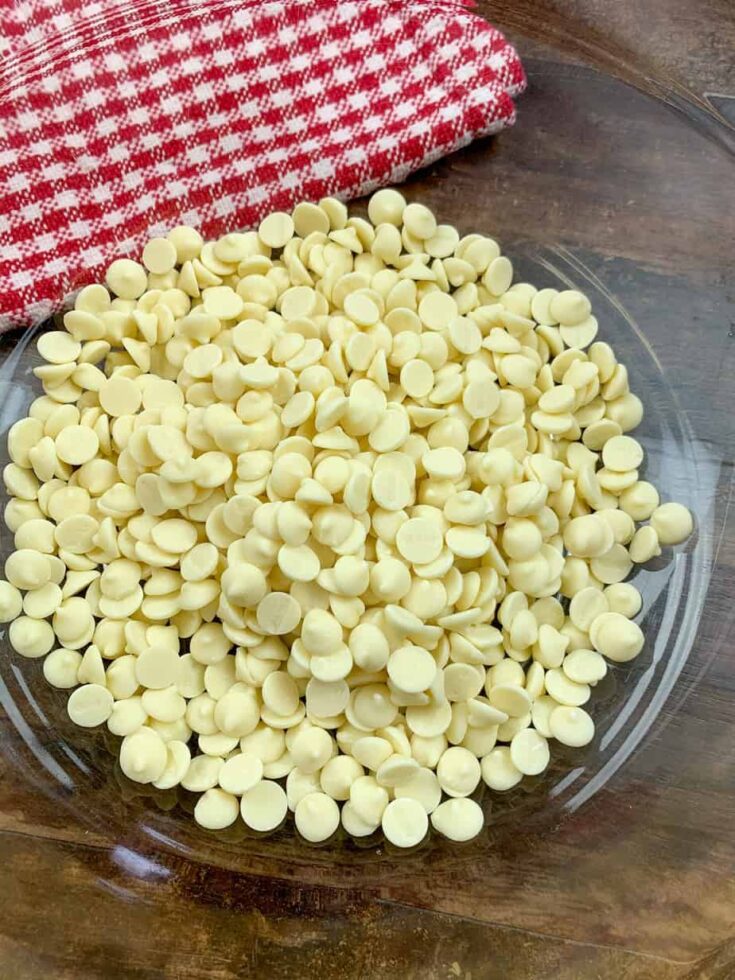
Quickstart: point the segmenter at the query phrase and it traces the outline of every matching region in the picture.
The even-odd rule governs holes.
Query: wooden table
[[[635,5],[576,0],[519,0],[514,4],[484,2],[481,8],[519,43],[531,78],[514,131],[480,143],[408,181],[407,190],[466,231],[483,230],[498,237],[509,252],[552,242],[563,244],[624,304],[669,379],[699,455],[676,479],[685,487],[706,466],[712,492],[700,525],[715,570],[702,593],[704,609],[679,680],[636,750],[587,802],[571,813],[531,794],[478,843],[464,848],[438,844],[404,857],[349,848],[307,850],[285,835],[276,843],[234,838],[212,851],[213,865],[190,860],[161,842],[119,832],[132,813],[143,819],[153,804],[88,778],[80,800],[108,816],[91,823],[46,796],[0,755],[0,976],[10,978],[311,978],[330,980],[389,978],[521,980],[693,980],[735,977],[734,677],[735,521],[728,507],[732,488],[734,383],[732,250],[733,232],[731,134],[711,113],[727,104],[705,93],[733,94],[733,10],[713,0],[690,16],[688,0],[649,0]],[[82,762],[105,748],[63,726],[62,699],[45,687],[31,663],[18,673],[42,711],[77,745]],[[2,749],[23,759],[35,734],[1,716]],[[655,97],[646,94],[608,75],[613,69]],[[238,871],[228,870],[236,846]],[[558,39],[574,38],[562,52]],[[15,340],[3,339],[5,356]]]

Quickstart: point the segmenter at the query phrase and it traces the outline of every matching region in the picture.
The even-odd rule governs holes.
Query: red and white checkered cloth
[[[78,285],[99,279],[108,263],[117,256],[138,257],[143,241],[179,223],[194,224],[207,236],[252,225],[269,209],[289,209],[297,199],[318,199],[327,194],[348,198],[405,178],[409,172],[514,121],[513,96],[522,90],[525,78],[517,54],[498,31],[457,0],[166,0],[0,0],[0,327],[37,321],[51,313]]]

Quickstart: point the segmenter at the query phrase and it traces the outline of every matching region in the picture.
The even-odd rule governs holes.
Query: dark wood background
[[[443,846],[403,858],[314,850],[286,841],[277,850],[244,839],[240,872],[201,863],[121,836],[119,790],[92,786],[87,791],[109,817],[91,825],[45,795],[0,753],[0,978],[249,978],[535,980],[730,980],[735,977],[734,678],[735,523],[731,511],[733,444],[733,184],[732,133],[725,124],[735,93],[735,16],[729,0],[516,0],[512,3],[485,0],[479,7],[518,43],[531,81],[514,130],[473,146],[408,181],[408,194],[432,204],[444,220],[495,234],[512,253],[514,242],[561,243],[576,252],[645,327],[648,341],[674,387],[705,464],[715,468],[711,542],[716,562],[699,630],[680,682],[687,699],[670,698],[647,741],[593,799],[572,815],[520,813],[480,850]],[[22,758],[29,735],[1,714],[0,735],[7,755]],[[61,710],[31,664],[18,672],[48,712]],[[12,350],[12,334],[1,341],[4,357]]]

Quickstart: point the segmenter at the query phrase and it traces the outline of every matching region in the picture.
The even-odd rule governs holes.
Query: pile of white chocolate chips
[[[634,567],[691,534],[691,513],[638,477],[644,451],[627,433],[640,423],[643,409],[610,345],[595,340],[599,325],[581,292],[512,284],[512,266],[491,237],[459,234],[395,190],[380,190],[370,201],[367,221],[333,198],[268,215],[256,230],[204,242],[195,229],[181,226],[145,245],[141,263],[119,258],[107,270],[106,284],[82,288],[61,330],[41,334],[37,349],[46,363],[34,370],[45,391],[9,432],[5,521],[16,537],[0,588],[0,616],[19,655],[44,659],[45,679],[70,693],[67,713],[78,726],[104,725],[121,738],[120,766],[132,781],[199,793],[194,816],[204,828],[222,829],[240,818],[256,831],[274,831],[291,809],[299,833],[309,841],[326,840],[341,826],[353,837],[381,831],[399,848],[419,844],[431,826],[451,840],[469,840],[484,826],[478,786],[501,792],[548,767],[551,741],[583,747],[595,733],[585,706],[609,662],[627,662],[641,652],[640,593],[624,581]]]

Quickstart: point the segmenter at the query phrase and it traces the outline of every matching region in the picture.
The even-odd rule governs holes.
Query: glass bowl
[[[589,708],[598,728],[594,742],[578,751],[553,743],[553,763],[543,775],[525,780],[505,794],[477,791],[488,815],[487,839],[491,839],[495,823],[538,814],[546,820],[558,820],[559,811],[576,809],[603,787],[646,737],[670,695],[684,697],[687,683],[677,685],[699,624],[711,574],[718,467],[703,454],[677,400],[676,386],[668,381],[642,329],[594,272],[570,251],[561,247],[543,249],[518,241],[511,252],[518,279],[541,287],[577,288],[587,293],[603,329],[598,337],[612,341],[619,360],[629,367],[631,390],[644,396],[646,412],[637,434],[647,454],[641,476],[662,489],[662,500],[672,499],[686,504],[697,517],[697,531],[685,546],[665,549],[661,557],[635,570],[631,578],[643,597],[643,609],[637,618],[647,637],[645,651],[630,664],[611,664],[607,676],[595,687]],[[2,703],[20,731],[29,732],[23,766],[37,774],[41,788],[70,806],[75,817],[96,827],[113,819],[116,833],[126,836],[135,822],[140,832],[184,855],[237,867],[243,857],[242,838],[253,838],[247,848],[274,854],[293,833],[291,820],[274,836],[250,835],[244,826],[216,835],[191,824],[194,795],[180,788],[166,792],[134,784],[123,775],[116,760],[120,739],[102,731],[84,732],[66,718],[67,692],[50,689],[43,678],[40,661],[25,661],[14,653],[4,637],[0,667]],[[34,345],[45,324],[23,334],[0,371],[0,429],[5,433],[42,391],[31,370],[42,362]],[[371,862],[396,852],[382,845],[381,835],[357,843],[341,832],[321,854],[369,852]],[[3,562],[12,549],[12,535],[4,526],[0,535]],[[430,835],[421,848],[430,851],[437,846],[438,837]],[[9,460],[5,444],[0,455],[3,467]]]

